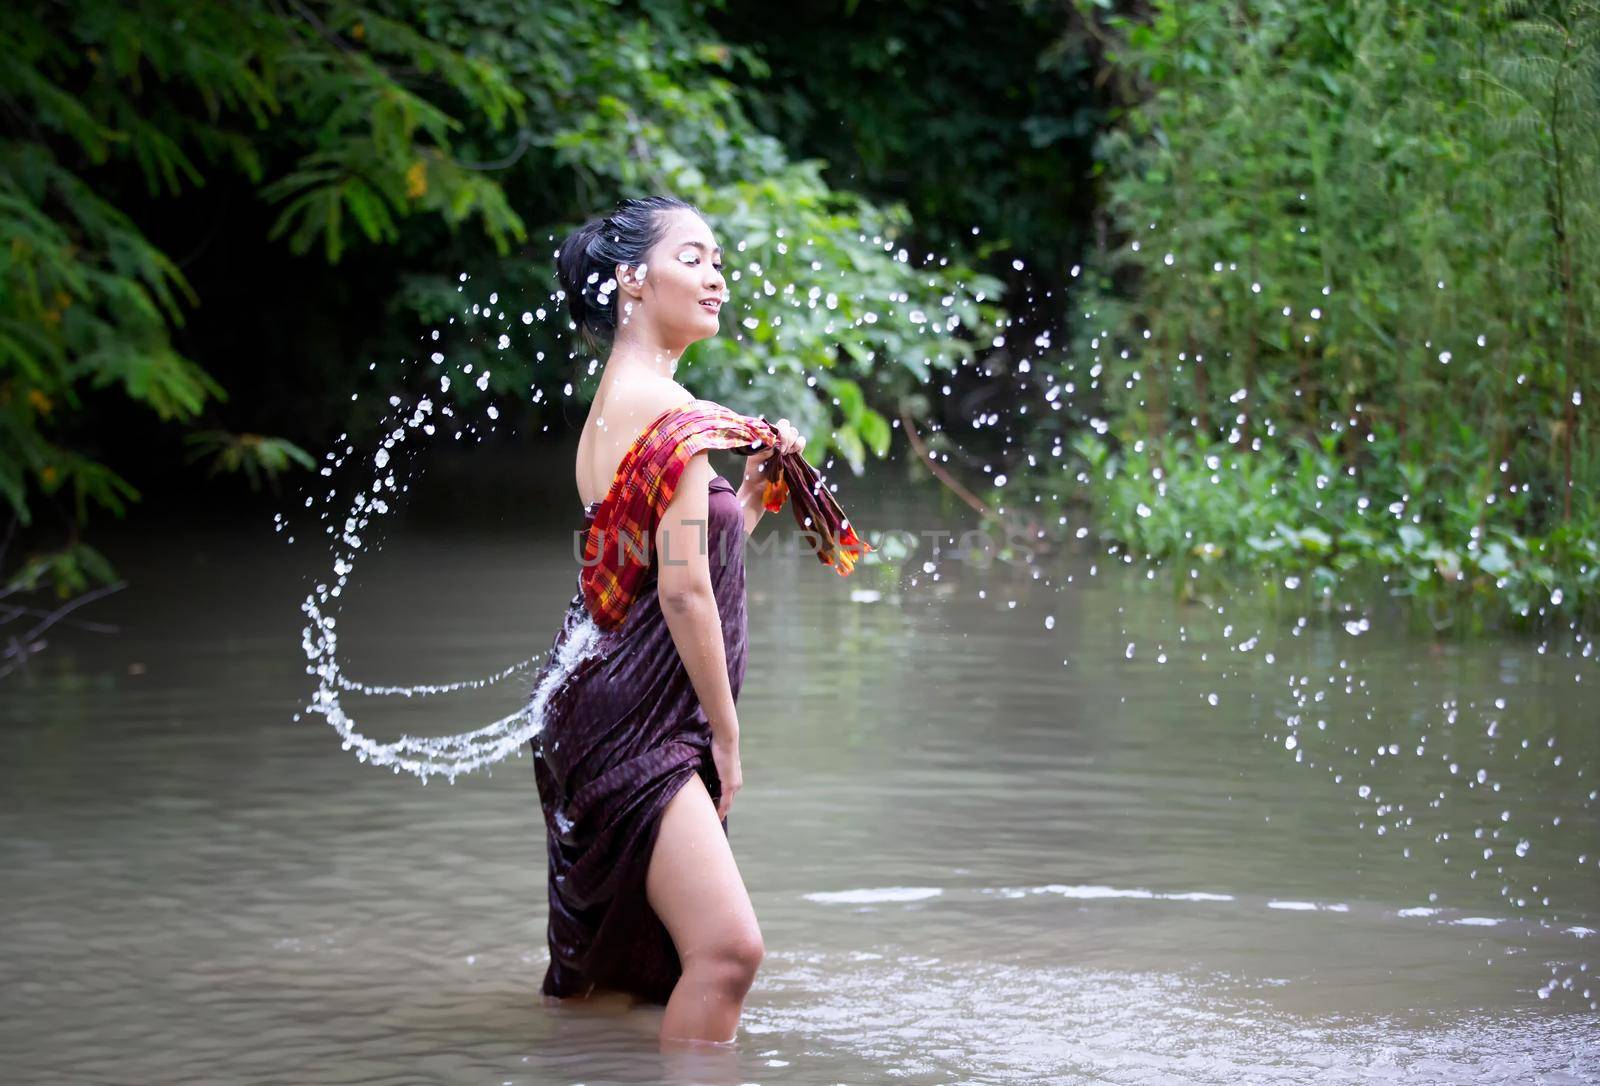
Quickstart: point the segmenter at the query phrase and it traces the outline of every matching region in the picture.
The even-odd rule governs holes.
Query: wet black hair
[[[665,216],[659,213],[675,209],[699,212],[692,204],[671,195],[659,195],[622,200],[609,215],[589,220],[566,237],[556,255],[557,274],[570,316],[586,344],[594,351],[611,342],[616,330],[618,285],[615,280],[616,265],[638,266],[665,232]]]

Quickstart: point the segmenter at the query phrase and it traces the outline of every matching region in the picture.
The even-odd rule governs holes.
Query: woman
[[[772,426],[726,412],[733,422],[692,446],[682,441],[687,419],[728,410],[695,398],[672,377],[686,347],[716,333],[726,292],[720,248],[695,208],[672,197],[625,200],[609,217],[588,223],[563,241],[556,262],[570,316],[588,343],[610,350],[578,447],[576,475],[587,543],[581,585],[531,696],[546,725],[533,741],[537,782],[548,832],[551,962],[541,990],[550,998],[583,997],[606,989],[665,1005],[660,1041],[730,1043],[764,951],[762,936],[727,838],[726,815],[742,783],[736,703],[747,663],[742,542],[766,511],[782,506],[777,469],[806,443],[786,418]],[[629,507],[651,511],[655,559],[628,565],[597,525],[619,529]],[[714,472],[702,444],[748,454],[739,488]],[[653,508],[667,462],[677,468],[665,507]],[[625,606],[611,613],[609,592],[621,592]],[[752,432],[776,436],[757,451]]]

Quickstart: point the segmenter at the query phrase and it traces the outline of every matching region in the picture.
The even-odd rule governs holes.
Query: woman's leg
[[[647,872],[646,891],[648,901],[672,937],[684,971],[668,1000],[661,1028],[661,1040],[729,1042],[735,1038],[743,1003],[764,954],[764,945],[754,912],[711,797],[699,773],[694,773],[664,810]]]

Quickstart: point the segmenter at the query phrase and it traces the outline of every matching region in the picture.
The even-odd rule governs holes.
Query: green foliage
[[[1102,16],[1127,109],[1100,145],[1107,209],[1119,242],[1091,266],[1074,358],[1054,375],[1089,394],[1078,407],[1107,418],[1124,466],[1149,458],[1148,470],[1120,473],[1104,508],[1113,531],[1150,552],[1185,553],[1205,543],[1234,558],[1309,561],[1326,535],[1328,554],[1368,555],[1472,585],[1494,584],[1514,615],[1593,613],[1594,555],[1569,541],[1595,531],[1600,427],[1593,410],[1600,356],[1600,6],[1594,0],[1418,5],[1393,0],[1356,6],[1307,0],[1246,4],[1156,2],[1145,19]],[[1406,523],[1387,533],[1350,502],[1355,479],[1371,503],[1404,502]],[[1532,590],[1548,566],[1564,590],[1542,605]],[[1306,487],[1304,473],[1337,481],[1335,494]],[[1496,578],[1475,577],[1479,558],[1504,569]],[[1207,456],[1235,465],[1214,482]]]
[[[237,434],[215,430],[203,430],[186,435],[185,441],[189,448],[187,458],[191,463],[210,456],[211,460],[208,476],[223,472],[245,475],[252,489],[258,489],[262,475],[273,481],[293,464],[307,470],[315,469],[316,461],[302,449],[282,439],[253,434]]]
[[[817,456],[835,450],[860,471],[866,457],[888,451],[888,412],[932,371],[957,365],[997,323],[999,283],[949,261],[922,266],[900,247],[908,213],[828,188],[815,161],[795,161],[746,117],[734,75],[764,71],[759,57],[708,34],[706,3],[672,0],[626,4],[597,0],[530,7],[514,0],[410,0],[184,3],[179,0],[75,0],[5,9],[0,30],[12,53],[0,74],[0,223],[8,240],[0,253],[0,491],[25,524],[39,503],[70,494],[77,525],[96,507],[119,515],[139,494],[112,466],[124,457],[86,431],[90,393],[104,391],[163,421],[190,428],[188,457],[259,483],[312,459],[285,439],[238,433],[205,417],[229,397],[214,373],[232,358],[192,355],[179,331],[213,284],[191,279],[154,238],[164,210],[206,186],[240,186],[271,214],[253,233],[231,235],[230,271],[275,242],[309,262],[347,263],[356,249],[388,248],[397,283],[387,326],[360,337],[364,357],[335,356],[345,372],[366,373],[365,354],[413,349],[419,331],[442,328],[450,367],[493,373],[486,385],[456,380],[461,396],[513,396],[566,383],[573,358],[549,258],[560,233],[624,196],[669,191],[698,203],[729,251],[735,296],[724,335],[698,354],[694,379],[703,394],[796,420]],[[346,393],[357,378],[330,374],[327,359],[292,372]],[[517,318],[537,308],[554,316],[529,325]],[[295,342],[297,356],[327,347]],[[900,314],[939,314],[910,324]]]
[[[29,556],[18,569],[11,573],[0,587],[0,597],[52,589],[58,598],[65,599],[86,592],[96,584],[111,585],[116,584],[116,574],[108,560],[96,549],[81,541],[74,542],[47,553]]]
[[[165,422],[191,423],[226,392],[201,366],[174,348],[170,332],[199,297],[172,260],[150,241],[130,215],[100,194],[97,177],[122,163],[136,166],[151,194],[176,194],[205,182],[205,168],[230,168],[260,182],[269,175],[264,145],[288,151],[289,170],[263,188],[263,197],[282,204],[276,227],[300,251],[320,240],[330,262],[342,254],[345,215],[372,241],[395,239],[397,219],[422,211],[454,223],[477,215],[498,245],[525,232],[496,185],[452,160],[448,138],[461,125],[400,79],[429,79],[468,102],[493,126],[515,115],[521,99],[495,68],[437,45],[373,8],[340,3],[298,7],[297,19],[251,2],[189,4],[158,0],[121,4],[85,0],[76,4],[8,6],[0,16],[0,36],[11,54],[0,70],[0,98],[8,118],[0,138],[0,354],[0,490],[23,525],[32,522],[30,492],[46,497],[70,487],[75,521],[82,524],[91,505],[119,514],[138,493],[107,464],[70,444],[81,391],[114,387]],[[306,455],[281,439],[236,462],[245,469]]]
[[[707,39],[703,4],[644,4],[645,19],[632,17],[599,0],[529,14],[513,2],[484,3],[438,24],[437,32],[463,51],[497,57],[544,126],[502,180],[517,207],[549,200],[550,173],[571,178],[571,189],[536,252],[504,259],[463,253],[467,284],[442,269],[408,277],[397,305],[435,327],[454,320],[440,346],[454,372],[490,370],[489,395],[560,384],[572,375],[573,342],[556,290],[550,253],[564,233],[619,198],[667,191],[697,205],[723,245],[731,298],[720,335],[696,345],[680,375],[701,395],[773,417],[788,416],[806,435],[811,459],[836,452],[859,474],[868,456],[887,453],[890,428],[885,414],[933,374],[967,362],[1004,317],[997,304],[1003,284],[955,260],[920,261],[899,242],[913,226],[906,209],[830,188],[821,178],[825,162],[790,159],[780,142],[756,129],[728,72],[764,70],[754,52]],[[562,317],[524,326],[504,298]],[[463,316],[463,296],[480,301]],[[597,370],[591,359],[577,386]]]
[[[1229,577],[1246,572],[1266,573],[1268,588],[1323,607],[1358,605],[1375,591],[1412,598],[1435,630],[1451,625],[1478,630],[1503,619],[1534,624],[1557,621],[1600,622],[1600,519],[1593,510],[1540,536],[1521,535],[1502,522],[1484,521],[1473,486],[1433,481],[1425,464],[1379,459],[1359,470],[1343,464],[1334,439],[1312,446],[1300,442],[1241,449],[1198,433],[1133,440],[1114,453],[1101,440],[1086,434],[1076,449],[1085,468],[1072,495],[1094,509],[1097,530],[1141,557],[1165,565],[1182,595],[1219,591]]]
[[[1000,270],[1008,271],[1013,255],[1025,255],[1034,283],[1055,279],[1074,260],[1087,224],[1089,150],[1101,117],[1093,90],[1092,53],[1080,35],[1061,36],[1065,22],[1060,5],[1023,0],[1002,4],[949,3],[944,0],[905,0],[891,4],[798,6],[775,18],[763,4],[721,4],[708,17],[727,38],[759,46],[765,66],[742,80],[749,109],[760,125],[806,157],[826,159],[828,182],[880,199],[903,201],[913,213],[915,234],[925,247],[963,251],[992,246],[1005,253]]]

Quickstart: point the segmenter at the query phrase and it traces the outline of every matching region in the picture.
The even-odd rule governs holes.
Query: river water
[[[313,530],[290,546],[263,518],[216,523],[194,516],[147,516],[98,537],[131,586],[85,616],[121,626],[116,636],[62,630],[26,675],[7,682],[1,739],[0,1064],[5,1082],[946,1083],[1600,1083],[1596,966],[1600,669],[1560,638],[1504,637],[1463,645],[1408,637],[1382,609],[1364,629],[1251,602],[1188,605],[1102,551],[1086,548],[1033,567],[935,560],[927,547],[904,569],[864,566],[847,579],[784,547],[749,555],[751,666],[740,702],[745,782],[728,824],[768,949],[733,1052],[660,1054],[657,1010],[544,1006],[544,833],[528,757],[446,784],[360,765],[318,716],[294,717],[310,693],[297,604],[327,564]],[[465,496],[407,516],[353,576],[340,621],[343,664],[365,683],[445,682],[489,673],[545,649],[574,587],[577,498],[556,487],[556,498]],[[513,680],[442,700],[346,702],[368,734],[460,731],[517,708],[521,688]],[[865,532],[941,524],[937,509],[893,483],[848,480],[844,507]]]

